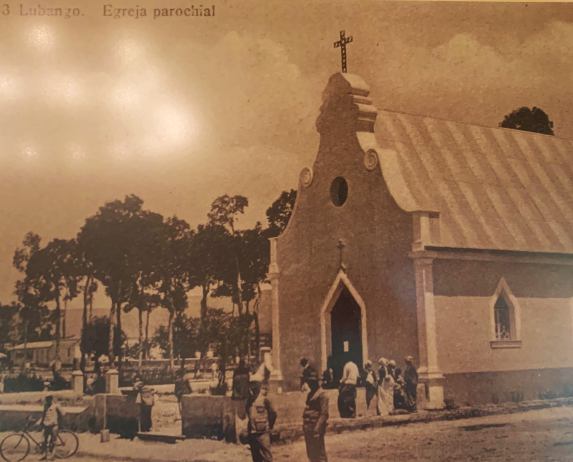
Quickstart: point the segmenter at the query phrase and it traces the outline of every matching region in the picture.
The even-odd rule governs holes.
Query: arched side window
[[[492,336],[490,343],[491,347],[496,348],[519,348],[521,345],[520,329],[521,323],[519,306],[517,300],[512,293],[505,279],[502,277],[491,300]]]
[[[511,340],[514,336],[512,327],[514,323],[512,321],[512,308],[508,303],[504,294],[502,293],[498,298],[494,306],[495,332],[495,340]]]

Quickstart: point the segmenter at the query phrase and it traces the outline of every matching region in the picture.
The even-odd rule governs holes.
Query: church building
[[[359,76],[337,72],[328,81],[316,127],[321,139],[314,165],[301,171],[296,204],[287,229],[271,241],[272,325],[272,359],[276,378],[286,390],[299,387],[299,358],[307,357],[322,371],[330,364],[339,375],[344,357],[350,357],[361,367],[367,359],[390,358],[402,365],[404,356],[413,355],[424,387],[426,408],[441,408],[448,399],[456,404],[507,401],[573,394],[573,142],[547,135],[500,128],[489,128],[391,111],[378,111],[370,99],[368,85]]]

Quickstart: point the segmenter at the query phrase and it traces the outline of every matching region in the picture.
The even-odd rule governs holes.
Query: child
[[[272,458],[270,434],[276,420],[277,415],[270,401],[261,390],[263,378],[262,374],[257,373],[251,376],[249,385],[250,389],[250,396],[247,403],[248,428],[249,440],[253,462],[272,462]]]
[[[40,460],[54,460],[54,448],[55,442],[58,436],[59,427],[61,423],[64,413],[57,403],[55,403],[52,395],[47,395],[44,400],[44,407],[42,416],[39,423],[43,430],[44,440],[44,454]]]

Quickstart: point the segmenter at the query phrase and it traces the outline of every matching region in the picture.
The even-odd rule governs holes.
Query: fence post
[[[117,369],[111,369],[106,372],[105,383],[106,381],[106,393],[111,394],[119,394],[119,374]]]
[[[82,371],[80,370],[74,370],[72,373],[72,390],[77,394],[83,394],[84,390],[84,376]]]

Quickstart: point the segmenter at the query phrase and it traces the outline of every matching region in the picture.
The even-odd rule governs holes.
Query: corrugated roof
[[[377,141],[384,151],[379,154],[383,173],[398,204],[410,211],[418,210],[439,212],[439,234],[434,235],[430,244],[443,247],[573,254],[573,141],[545,135],[516,130],[484,127],[389,111],[379,111],[376,126]]]

